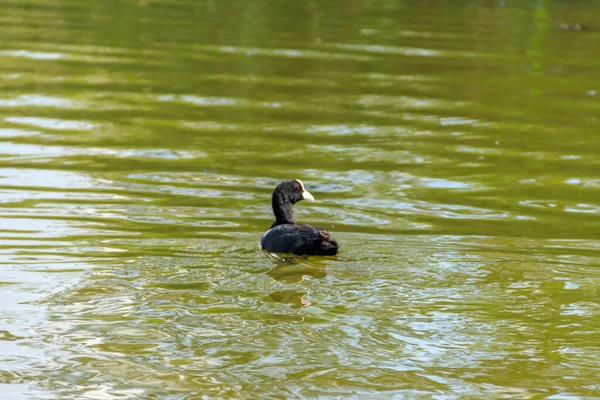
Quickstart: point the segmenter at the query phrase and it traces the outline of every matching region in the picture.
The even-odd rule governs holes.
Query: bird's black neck
[[[276,219],[271,228],[283,224],[296,224],[296,219],[295,214],[293,208],[293,203],[289,199],[282,195],[277,192],[273,194],[272,201],[272,206],[274,214]]]

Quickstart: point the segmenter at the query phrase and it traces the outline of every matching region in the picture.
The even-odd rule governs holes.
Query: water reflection
[[[276,257],[274,261],[277,265],[266,274],[272,277],[272,278],[285,283],[299,283],[309,277],[316,278],[323,278],[327,276],[325,269],[325,265],[322,260],[318,260],[322,257],[316,257],[313,259],[303,259],[303,257],[292,257],[280,259]]]
[[[309,301],[304,300],[304,296],[306,296],[309,292],[290,290],[283,290],[270,293],[269,295],[271,299],[277,302],[290,304],[292,306],[297,308],[304,307],[311,305]]]
[[[84,121],[72,121],[47,118],[27,117],[7,117],[3,119],[7,122],[17,124],[30,125],[35,127],[53,130],[65,130],[84,131],[91,130],[98,127],[95,124]],[[52,107],[57,107],[57,105],[52,105]]]

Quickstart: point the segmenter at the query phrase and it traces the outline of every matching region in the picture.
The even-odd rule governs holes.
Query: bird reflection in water
[[[315,278],[323,278],[327,276],[325,269],[326,264],[320,260],[309,260],[299,256],[290,256],[282,258],[270,253],[267,253],[272,260],[276,263],[275,267],[266,274],[278,281],[288,283],[298,283],[303,281],[307,276]]]
[[[310,292],[305,291],[289,290],[283,290],[281,291],[276,291],[269,294],[271,299],[276,302],[289,304],[295,308],[300,308],[309,306],[311,303],[303,298]]]

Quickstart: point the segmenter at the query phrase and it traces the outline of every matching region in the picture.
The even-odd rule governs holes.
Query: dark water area
[[[456,1],[178,1],[153,0],[88,2],[11,0],[2,2],[0,48],[0,396],[6,399],[390,398],[600,398],[600,218],[600,2],[588,0]],[[326,227],[342,245],[339,256],[277,259],[259,251],[258,239],[271,224],[270,193],[281,179],[301,179],[317,201],[295,206],[299,221]]]

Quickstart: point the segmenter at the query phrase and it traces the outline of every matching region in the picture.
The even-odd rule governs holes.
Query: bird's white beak
[[[314,198],[308,191],[304,190],[302,194],[302,198],[305,200],[312,202],[316,201],[315,200]]]

